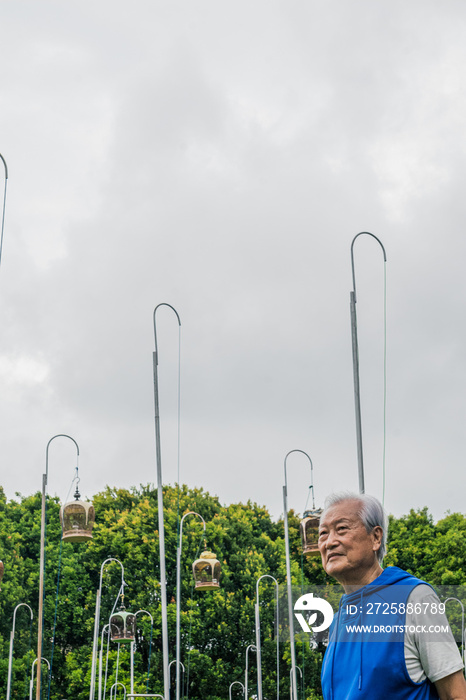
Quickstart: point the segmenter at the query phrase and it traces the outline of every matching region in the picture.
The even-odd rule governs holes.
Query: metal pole
[[[109,631],[109,626],[108,624],[103,627],[101,635],[101,647],[99,657],[99,673],[98,696],[98,700],[102,700],[102,674],[103,658],[104,636],[106,630]]]
[[[155,351],[153,355],[154,393],[155,423],[157,474],[158,527],[159,531],[159,550],[160,572],[161,596],[162,630],[163,668],[164,690],[164,695],[167,699],[169,695],[169,677],[168,670],[169,662],[168,639],[167,605],[166,584],[165,550],[164,527],[163,498],[163,489],[161,455],[160,426],[159,399],[158,376],[157,368],[158,364],[158,358],[156,328],[156,315],[157,309],[161,306],[167,306],[175,312],[180,327],[181,324],[179,316],[175,309],[169,304],[163,303],[156,306],[153,313],[154,329]]]
[[[91,679],[89,700],[94,700],[96,673],[97,650],[98,642],[99,619],[100,617],[100,600],[101,592],[100,587],[97,592],[96,598],[95,619],[94,623],[93,646],[92,658]]]
[[[295,653],[294,627],[293,606],[292,596],[291,573],[290,557],[289,548],[288,514],[287,497],[287,488],[285,484],[283,488],[284,518],[285,532],[286,567],[287,577],[288,616],[289,620],[290,646],[292,667],[290,671],[291,675],[291,700],[297,700],[296,658]]]
[[[296,669],[300,674],[300,679],[302,682],[302,672],[300,667],[298,666],[297,665]],[[291,697],[291,669],[290,671],[290,699]]]
[[[65,437],[73,441],[77,449],[77,455],[79,458],[79,448],[77,443],[73,438],[68,435],[62,434],[57,434],[48,441],[46,449],[46,472],[43,476],[42,489],[41,529],[40,552],[40,567],[39,590],[38,633],[37,656],[38,659],[42,658],[43,619],[44,580],[45,544],[45,517],[46,495],[46,490],[48,478],[48,461],[49,447],[52,441],[59,437]],[[41,664],[37,664],[37,670],[36,693],[36,700],[40,700],[41,688]]]
[[[312,461],[307,453],[299,449],[295,449],[287,453],[284,462],[284,467],[285,483],[283,487],[284,518],[285,534],[286,567],[287,575],[287,587],[288,611],[290,638],[290,646],[292,667],[290,672],[291,676],[291,696],[292,700],[297,700],[297,688],[296,665],[295,645],[294,634],[294,621],[291,576],[290,549],[289,540],[288,517],[287,492],[287,471],[286,473],[287,459],[290,454],[297,452],[305,455],[310,462],[312,471]]]
[[[279,583],[272,575],[267,574],[260,576],[256,583],[255,625],[256,640],[258,691],[258,696],[259,700],[262,700],[262,682],[261,659],[260,617],[259,594],[259,584],[262,579],[267,578],[271,578],[274,582],[276,589],[275,593],[276,601],[275,618],[277,646],[277,678],[276,682],[277,686],[277,700],[279,700],[279,628],[278,624],[279,616]]]
[[[354,292],[350,292],[350,299],[351,326],[352,336],[352,346],[353,368],[355,411],[357,448],[358,466],[359,490],[361,494],[365,493],[363,457],[362,432],[360,394],[359,365],[357,330],[356,303]]]
[[[373,234],[369,232],[360,232],[354,238],[351,245],[351,258],[353,285],[353,290],[350,294],[350,310],[351,320],[352,342],[353,372],[355,405],[356,433],[358,466],[359,490],[361,494],[365,492],[363,457],[362,427],[361,414],[360,389],[359,368],[359,358],[357,328],[356,301],[357,303],[356,292],[355,274],[353,249],[356,238],[361,235],[369,235],[375,239],[380,245],[382,249],[385,263],[386,261],[386,255],[384,247],[380,240]]]
[[[262,680],[261,657],[261,652],[260,629],[260,619],[259,604],[256,600],[255,609],[255,623],[256,645],[256,652],[257,674],[257,682],[258,700],[263,700],[262,687]]]
[[[29,605],[25,603],[20,603],[15,607],[13,615],[13,623],[12,630],[10,636],[9,662],[8,665],[7,688],[6,700],[10,700],[11,686],[12,668],[13,650],[15,630],[16,613],[19,607],[24,606],[28,608],[31,616],[31,621],[33,618],[33,613]]]
[[[40,557],[39,597],[38,616],[38,630],[37,653],[37,659],[41,658],[42,654],[43,615],[44,581],[45,538],[45,513],[46,491],[46,476],[44,473],[42,484],[41,526]],[[40,700],[41,672],[41,664],[37,663],[36,690],[36,700]]]
[[[40,668],[43,661],[45,661],[47,665],[49,672],[50,670],[50,665],[48,661],[48,660],[43,657],[41,657],[41,662],[39,665],[37,657],[33,662],[31,670],[30,692],[29,698],[32,700],[33,694],[33,688],[34,668],[34,664],[36,664]]]
[[[176,700],[180,700],[180,665],[181,661],[180,656],[180,613],[181,591],[181,563],[182,541],[182,531],[184,518],[190,515],[194,515],[202,519],[204,534],[206,529],[206,525],[202,516],[195,512],[190,511],[182,517],[180,524],[180,537],[179,546],[177,549],[177,578],[176,589],[177,593],[176,606]]]
[[[134,695],[134,640],[130,645],[130,653],[131,675],[131,686],[130,693]],[[153,626],[153,619],[152,614],[145,610],[138,610],[134,615],[135,620],[139,614],[145,614],[149,616],[151,620],[151,631]]]
[[[245,681],[244,685],[245,691],[244,690],[245,699],[248,700],[248,655],[249,649],[253,650],[257,652],[257,649],[255,645],[251,644],[246,649],[245,673]]]
[[[185,683],[185,667],[183,663],[181,662],[180,661],[180,665],[182,669],[183,673],[183,681],[182,686],[183,692],[184,694],[185,687],[184,689]],[[171,669],[172,664],[176,664],[176,659],[175,659],[171,661],[169,665],[169,678],[171,681],[171,672],[170,667]]]
[[[133,694],[134,692],[134,642],[133,640],[130,644],[130,693]]]
[[[103,572],[106,564],[114,562],[118,563],[121,568],[122,582],[120,590],[124,587],[124,568],[121,562],[117,558],[109,557],[102,563],[100,573],[99,586],[96,597],[96,606],[94,627],[93,650],[92,659],[91,680],[89,700],[94,700],[95,694],[95,687],[97,667],[98,641],[98,633],[100,621],[100,611],[102,590]],[[99,699],[100,697],[100,687],[99,689]]]

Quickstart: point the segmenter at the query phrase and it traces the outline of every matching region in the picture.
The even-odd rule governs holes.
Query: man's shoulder
[[[410,573],[396,566],[387,566],[378,577],[367,587],[375,589],[381,587],[394,586],[392,585],[401,586],[405,586],[413,588],[422,584],[428,585],[426,582]]]
[[[383,577],[395,581],[399,581],[401,582],[407,580],[420,583],[425,583],[423,580],[411,573],[397,566],[387,566],[383,571],[379,578]]]
[[[439,601],[437,594],[431,585],[421,581],[418,585],[413,588],[410,594],[409,598],[409,602],[419,603],[429,599]]]

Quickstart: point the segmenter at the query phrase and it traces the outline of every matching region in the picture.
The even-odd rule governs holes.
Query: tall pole
[[[277,659],[276,663],[277,667],[277,700],[279,700],[279,585],[277,580],[271,574],[264,574],[257,580],[256,585],[255,623],[256,649],[257,668],[258,690],[258,700],[262,700],[263,695],[262,688],[261,650],[260,614],[259,597],[259,586],[261,579],[268,578],[272,579],[276,588],[275,597],[275,630],[277,642]]]
[[[312,461],[307,453],[299,449],[295,449],[287,453],[284,462],[284,467],[285,483],[283,487],[284,518],[285,534],[286,569],[287,575],[287,587],[288,611],[290,638],[291,663],[292,665],[290,673],[291,683],[291,700],[297,700],[297,687],[296,664],[295,644],[294,633],[294,620],[291,575],[290,550],[288,520],[287,487],[287,459],[291,453],[300,453],[306,456],[310,463],[312,468]]]
[[[156,310],[162,306],[166,306],[172,309],[176,315],[180,327],[181,325],[180,319],[176,310],[170,304],[162,303],[155,307],[153,314],[155,349],[153,356],[154,396],[155,420],[156,456],[157,468],[157,491],[158,513],[159,547],[160,574],[161,596],[162,631],[163,668],[164,692],[164,698],[169,698],[169,664],[167,607],[165,553],[163,497],[162,465],[161,460],[160,422],[159,401],[158,372],[158,355],[156,325]]]
[[[288,521],[287,488],[284,484],[283,491],[285,537],[286,562],[287,584],[288,613],[290,640],[291,662],[291,700],[297,700],[296,658],[295,651],[294,628],[293,608],[290,559],[289,546],[289,540]]]
[[[355,407],[356,431],[358,466],[359,491],[362,495],[365,491],[363,456],[362,428],[361,413],[360,389],[359,370],[359,360],[356,305],[357,300],[356,295],[356,288],[353,247],[356,240],[360,235],[369,235],[379,242],[382,249],[385,263],[386,261],[386,255],[384,247],[380,240],[373,234],[369,232],[360,232],[354,238],[351,245],[351,261],[352,269],[353,289],[350,293],[350,304],[352,343],[353,372]]]
[[[95,689],[96,673],[97,648],[98,644],[99,621],[100,613],[100,601],[101,591],[100,586],[97,592],[96,597],[95,618],[94,622],[93,645],[91,673],[91,677],[90,690],[89,700],[94,700]]]
[[[101,565],[99,583],[99,589],[97,589],[94,627],[93,646],[91,674],[91,679],[89,700],[94,700],[95,694],[96,673],[97,661],[99,628],[100,622],[100,614],[102,590],[103,572],[106,565],[112,562],[118,563],[121,568],[122,583],[120,590],[124,587],[124,568],[122,564],[118,559],[110,557],[105,560]]]
[[[300,675],[300,679],[302,683],[302,672],[300,667],[298,666],[296,666],[296,670],[299,671]],[[291,683],[291,670],[290,672],[290,685]],[[291,691],[290,693],[290,698],[291,696]]]
[[[16,614],[19,607],[24,606],[28,608],[30,612],[30,618],[32,622],[33,618],[33,613],[29,605],[25,603],[20,603],[15,607],[13,615],[13,623],[12,630],[10,636],[9,662],[8,667],[7,689],[6,700],[10,700],[11,688],[12,664],[15,629]]]
[[[38,660],[42,658],[43,619],[44,582],[45,566],[45,522],[46,500],[46,492],[48,477],[48,463],[49,447],[52,441],[59,437],[65,437],[71,440],[75,444],[77,451],[77,455],[79,458],[79,448],[77,443],[70,435],[58,434],[51,438],[47,444],[46,451],[46,471],[43,476],[42,485],[41,529],[40,552],[39,600],[38,611],[38,632],[37,655]],[[37,670],[36,693],[36,700],[40,700],[41,688],[41,664],[37,663]]]
[[[183,663],[181,661],[180,664],[183,674],[183,684],[182,686],[184,690],[185,678],[185,667]],[[171,672],[170,670],[172,665],[176,663],[176,659],[175,659],[171,661],[169,665],[169,675]],[[169,699],[170,698],[166,699],[169,700]]]
[[[130,694],[134,694],[134,646],[135,644],[133,640],[130,644]],[[138,610],[134,615],[135,620],[139,614],[143,614],[148,615],[151,620],[151,633],[152,635],[153,619],[152,614],[145,610]],[[149,663],[150,665],[150,658]]]
[[[244,685],[245,691],[244,690],[245,700],[248,700],[249,696],[248,683],[248,653],[250,649],[257,652],[257,649],[255,645],[251,644],[246,648],[245,659],[245,681]]]
[[[109,635],[110,624],[105,624],[102,630],[100,650],[99,657],[99,672],[98,695],[98,700],[101,700],[102,696],[102,679],[103,659],[104,637],[106,630]],[[107,655],[107,662],[108,660],[108,653]]]
[[[44,582],[44,569],[45,547],[45,515],[46,493],[46,476],[44,473],[42,483],[41,523],[40,559],[39,594],[38,617],[38,631],[37,654],[39,660],[42,656],[43,616]],[[41,666],[38,662],[36,672],[37,672],[36,683],[36,700],[40,700],[41,670]]]
[[[182,516],[180,524],[180,536],[179,545],[177,549],[177,585],[176,589],[177,593],[176,604],[176,700],[180,700],[180,665],[181,661],[180,656],[180,614],[181,592],[181,563],[182,541],[182,534],[183,522],[186,517],[190,515],[196,516],[202,520],[204,533],[206,529],[206,524],[202,516],[195,512],[189,511]]]
[[[42,657],[41,662],[39,665],[37,657],[32,664],[31,672],[30,689],[29,700],[32,700],[33,692],[33,687],[34,669],[34,665],[36,664],[40,666],[43,661],[45,661],[47,665],[49,673],[50,671],[50,665],[47,659],[46,659]]]

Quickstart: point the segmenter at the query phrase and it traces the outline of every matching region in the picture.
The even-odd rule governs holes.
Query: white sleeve
[[[417,683],[423,681],[427,676],[433,683],[463,668],[462,660],[445,614],[438,612],[439,599],[431,587],[421,583],[410,594],[407,601],[407,605],[412,604],[406,615],[406,623],[404,642],[405,661],[410,678]],[[439,627],[448,630],[439,632]],[[420,604],[415,613],[416,603]]]

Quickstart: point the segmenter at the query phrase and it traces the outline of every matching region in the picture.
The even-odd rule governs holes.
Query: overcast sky
[[[152,356],[154,345],[152,311],[162,301],[175,307],[181,319],[181,387],[180,480],[218,495],[222,503],[252,500],[268,507],[274,518],[282,513],[283,458],[292,449],[304,450],[312,457],[317,506],[331,490],[358,490],[349,301],[352,286],[350,247],[356,233],[367,230],[380,238],[387,252],[387,354],[386,507],[396,516],[426,505],[437,520],[450,511],[465,511],[466,327],[466,177],[466,7],[463,0],[308,0],[219,2],[212,0],[3,2],[0,13],[0,150],[9,168],[3,252],[0,270],[0,436],[1,482],[9,498],[40,490],[48,439],[64,432],[79,442],[81,491],[87,498],[108,486],[125,487],[156,482]],[[360,236],[355,245],[366,492],[382,497],[384,264],[381,248],[370,236]],[[168,307],[157,311],[163,474],[165,484],[177,481],[177,409],[178,323]],[[50,446],[49,492],[65,500],[76,464],[74,444],[61,437]],[[302,513],[310,481],[309,462],[300,454],[288,459],[289,506]]]

